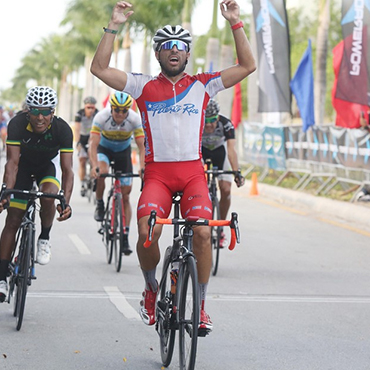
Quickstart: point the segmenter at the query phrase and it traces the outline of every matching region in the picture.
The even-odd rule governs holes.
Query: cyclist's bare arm
[[[20,155],[20,146],[13,146],[7,145],[7,161],[5,165],[5,169],[3,179],[3,183],[5,183],[8,189],[12,189],[14,186],[16,181],[16,177],[18,172],[18,167]],[[3,199],[0,203],[0,214],[4,210],[4,206],[8,203],[8,199]]]
[[[245,78],[256,69],[256,63],[251,50],[250,44],[242,26],[232,31],[235,43],[238,61],[238,64],[235,65],[221,71],[221,76],[223,84],[226,88],[233,86]],[[221,13],[231,26],[235,25],[240,22],[240,10],[238,5],[235,0],[223,0],[220,4]]]
[[[4,174],[3,181],[7,186],[8,190],[14,187],[16,181],[16,177],[18,172],[18,168],[20,157],[20,146],[17,146],[7,145],[7,161],[5,165],[5,170]]]
[[[60,161],[62,173],[62,182],[61,187],[64,192],[64,196],[67,204],[69,204],[71,198],[73,187],[74,177],[72,161],[73,159],[73,153],[60,153]],[[67,219],[71,216],[71,208],[69,205],[61,214],[57,219],[59,221],[63,221]]]
[[[79,144],[80,138],[81,122],[75,122],[74,127],[74,139],[77,145],[78,142]]]
[[[95,179],[98,175],[97,171],[98,165],[98,159],[97,150],[100,140],[100,135],[96,133],[92,133],[90,134],[89,143],[89,157],[91,164],[91,174]]]
[[[143,169],[144,169],[145,148],[144,143],[144,137],[137,137],[139,138],[135,138],[135,141],[139,151],[139,162],[140,170]]]
[[[231,167],[233,171],[237,171],[239,167],[238,163],[238,159],[237,154],[235,147],[236,143],[236,139],[230,139],[226,141],[227,145],[227,151],[228,157]]]
[[[115,34],[107,32],[105,32],[96,50],[90,69],[91,73],[97,77],[109,86],[117,90],[122,90],[125,88],[127,80],[127,74],[123,71],[117,70],[119,69],[109,67],[109,64],[114,44]],[[118,31],[121,25],[127,21],[127,20],[133,13],[133,11],[129,9],[133,6],[129,2],[123,1],[118,1],[115,6],[112,13],[111,18],[107,27],[108,29]]]

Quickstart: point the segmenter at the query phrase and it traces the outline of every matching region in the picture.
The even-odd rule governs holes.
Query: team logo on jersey
[[[148,102],[150,101],[145,102],[148,114],[151,111],[153,116],[161,114],[186,114],[188,115],[199,114],[199,110],[194,104],[190,103],[183,103],[183,101],[189,91],[189,88],[184,91],[173,98],[167,100],[155,102]]]

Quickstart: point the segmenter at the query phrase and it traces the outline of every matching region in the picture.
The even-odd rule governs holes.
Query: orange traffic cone
[[[252,180],[250,191],[250,196],[254,196],[258,195],[257,182],[258,182],[257,177],[257,173],[253,172],[252,175],[251,182]]]
[[[135,165],[137,164],[137,157],[136,150],[133,150],[131,154],[132,164]]]

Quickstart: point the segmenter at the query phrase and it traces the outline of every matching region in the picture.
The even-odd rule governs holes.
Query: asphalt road
[[[247,186],[234,192],[231,209],[239,213],[242,241],[234,251],[222,250],[218,275],[210,280],[206,307],[214,323],[214,330],[208,337],[199,339],[196,369],[296,370],[368,370],[370,366],[370,261],[369,232],[344,221],[327,217],[308,208],[283,205],[262,195],[250,197]],[[8,370],[136,369],[141,370],[161,369],[158,336],[153,327],[144,326],[137,313],[143,282],[136,254],[124,258],[121,273],[115,272],[113,266],[106,263],[104,248],[93,217],[93,206],[79,196],[79,182],[76,176],[75,190],[72,203],[74,217],[65,223],[55,222],[52,232],[52,260],[48,266],[36,266],[37,279],[29,289],[22,331],[16,332],[11,304],[0,304],[0,368]],[[167,227],[161,246],[164,251],[170,240],[171,228]],[[134,248],[136,237],[135,218],[131,224],[130,243]],[[177,345],[170,369],[178,369]],[[133,209],[139,193],[137,180],[132,196]],[[5,215],[0,215],[0,227],[4,224]]]

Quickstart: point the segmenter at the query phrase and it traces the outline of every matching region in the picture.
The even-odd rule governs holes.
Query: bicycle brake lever
[[[233,212],[232,215],[231,223],[230,227],[234,229],[235,229],[236,240],[239,245],[240,241],[240,233],[238,223],[238,216],[236,212]]]
[[[150,216],[148,220],[148,224],[149,228],[147,238],[144,244],[144,247],[147,248],[150,246],[152,240],[152,236],[154,229],[154,228],[156,221],[156,211],[154,210],[152,210]]]

